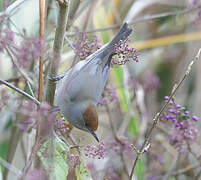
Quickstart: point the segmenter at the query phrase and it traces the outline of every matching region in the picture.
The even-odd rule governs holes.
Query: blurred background
[[[113,38],[124,21],[134,30],[129,38],[129,46],[136,49],[139,62],[129,61],[122,65],[114,64],[111,68],[108,82],[98,106],[99,122],[99,127],[97,131],[101,143],[97,144],[92,136],[75,128],[71,129],[68,123],[61,120],[66,131],[61,133],[64,137],[68,133],[66,140],[72,146],[72,139],[75,144],[81,147],[79,153],[67,149],[69,160],[62,161],[64,167],[61,178],[76,179],[117,180],[129,179],[130,174],[136,155],[134,147],[141,148],[147,133],[153,122],[153,118],[166,102],[175,85],[184,75],[190,62],[195,58],[201,45],[201,0],[109,0],[70,0],[68,12],[68,24],[66,30],[66,37],[59,66],[59,74],[65,73],[75,60],[75,53],[70,45],[76,48],[78,43],[82,45],[76,60],[82,60]],[[201,179],[201,146],[200,133],[201,125],[200,121],[201,113],[201,82],[200,59],[192,67],[192,71],[180,87],[165,111],[160,117],[160,122],[154,130],[150,140],[150,146],[138,161],[134,175],[131,179],[148,180],[176,180]],[[6,80],[29,94],[37,97],[38,81],[38,59],[41,54],[41,48],[44,55],[44,96],[46,91],[47,77],[50,60],[53,56],[53,47],[58,18],[58,2],[53,0],[48,0],[45,34],[45,48],[39,37],[39,2],[35,0],[0,0],[0,79]],[[0,179],[6,179],[3,173],[8,168],[7,179],[17,179],[20,175],[31,152],[35,136],[34,111],[36,107],[30,102],[22,102],[25,98],[0,83]],[[39,179],[45,179],[49,173],[47,163],[42,163],[46,172],[44,176],[33,168],[32,174]],[[70,170],[77,169],[73,176]],[[74,164],[73,169],[69,163]],[[44,157],[40,155],[42,162]]]

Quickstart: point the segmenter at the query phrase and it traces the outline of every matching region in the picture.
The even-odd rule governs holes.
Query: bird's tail
[[[114,47],[115,45],[116,44],[120,42],[121,39],[122,41],[126,40],[131,33],[132,31],[132,29],[128,28],[128,24],[126,23],[125,22],[115,37],[113,38],[111,42],[109,42],[109,47]]]
[[[113,55],[116,54],[115,49],[115,45],[119,43],[121,41],[119,40],[125,41],[131,33],[132,31],[132,29],[128,28],[128,24],[126,23],[124,23],[117,34],[110,42],[106,44],[100,49],[88,57],[89,59],[93,59],[97,57],[100,57],[96,59],[98,60],[97,61],[101,60],[102,67],[109,66],[110,66],[111,60]]]

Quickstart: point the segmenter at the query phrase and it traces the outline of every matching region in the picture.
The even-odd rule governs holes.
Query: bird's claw
[[[52,81],[56,82],[64,78],[65,75],[58,75],[60,76],[52,77],[48,77],[49,80]]]

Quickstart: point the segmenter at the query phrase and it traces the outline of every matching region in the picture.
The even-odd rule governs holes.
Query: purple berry
[[[193,115],[192,118],[192,120],[196,121],[196,122],[200,119],[198,117]]]

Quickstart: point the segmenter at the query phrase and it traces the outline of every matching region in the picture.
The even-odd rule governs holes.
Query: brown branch
[[[40,40],[44,42],[45,25],[46,15],[46,0],[39,0],[40,12]],[[42,95],[43,97],[43,57],[44,59],[42,49],[40,49],[39,67],[39,71],[38,88],[38,101],[41,102],[42,102],[43,98]],[[32,160],[35,155],[33,151],[35,148],[36,147],[37,147],[39,135],[39,120],[36,120],[36,130],[35,141],[32,150],[32,154],[34,154],[34,155],[29,157],[29,164],[25,166],[24,174],[26,174],[30,167],[32,163]],[[38,156],[36,156],[34,164],[35,168],[39,168],[41,163]]]
[[[46,0],[40,0],[40,40],[44,41],[45,24],[45,19],[46,15],[45,17],[46,8],[45,4]],[[38,99],[41,103],[42,102],[43,88],[43,53],[41,49],[41,53],[39,61],[39,80],[38,95]]]
[[[180,80],[178,84],[176,84],[174,89],[172,91],[170,95],[168,100],[167,101],[161,109],[155,116],[153,120],[154,120],[154,121],[149,131],[148,132],[146,137],[140,149],[139,153],[137,153],[137,156],[133,164],[132,170],[130,175],[129,180],[133,180],[132,179],[134,172],[134,170],[140,157],[144,150],[144,149],[148,143],[153,131],[155,128],[160,119],[160,117],[161,115],[168,105],[171,99],[172,99],[176,92],[183,82],[188,76],[191,70],[192,66],[195,62],[195,61],[199,60],[201,52],[201,49],[199,49],[199,50],[196,56],[195,56],[194,60],[191,61],[184,75],[181,80]]]

